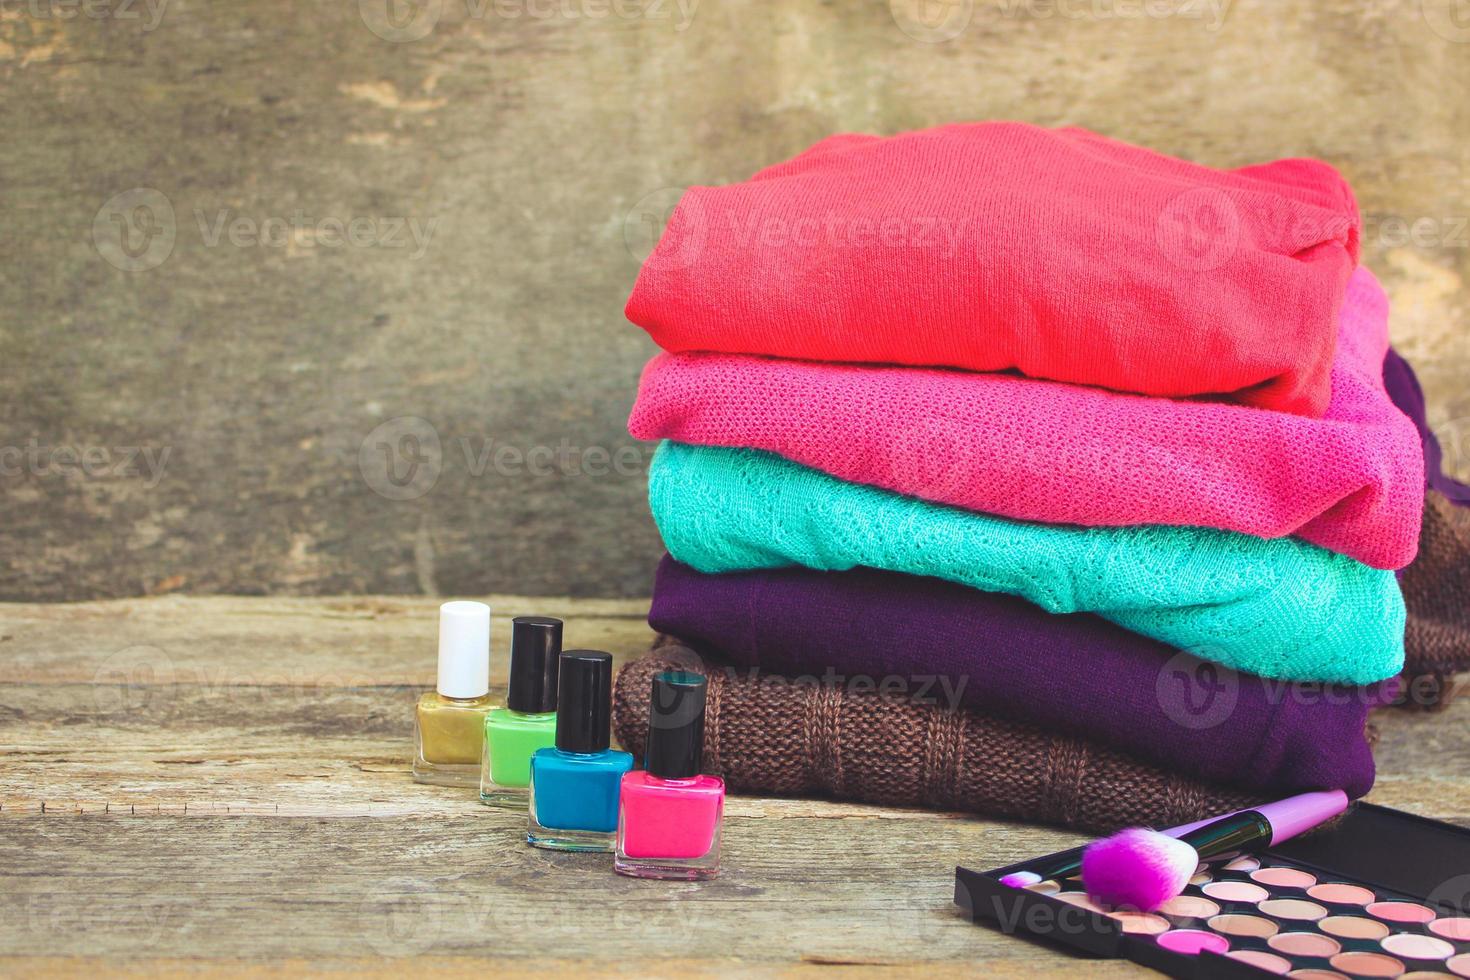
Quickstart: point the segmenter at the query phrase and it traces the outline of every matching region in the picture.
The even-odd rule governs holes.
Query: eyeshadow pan
[[[1238,857],[1225,865],[1225,870],[1242,871],[1253,871],[1259,868],[1260,864],[1259,860],[1253,857]]]
[[[1090,911],[1105,914],[1105,910],[1094,902],[1083,892],[1065,892],[1054,895],[1057,900],[1086,909]]]
[[[1457,941],[1470,941],[1470,918],[1442,918],[1429,923],[1428,929],[1435,934],[1444,938]]]
[[[1401,975],[1400,980],[1454,980],[1451,974],[1432,971],[1412,971]]]
[[[1377,896],[1369,889],[1361,886],[1341,883],[1323,883],[1307,888],[1307,894],[1312,898],[1334,904],[1348,904],[1364,906],[1374,901]]]
[[[1024,887],[1026,890],[1042,894],[1047,894],[1054,895],[1060,891],[1060,885],[1055,881],[1042,881]]]
[[[1381,945],[1390,953],[1409,958],[1425,960],[1446,959],[1455,954],[1455,947],[1445,940],[1416,934],[1403,933],[1390,936],[1382,941]]]
[[[1325,932],[1342,938],[1376,940],[1388,936],[1391,931],[1390,927],[1380,921],[1359,916],[1333,915],[1318,921],[1318,928]]]
[[[1118,921],[1124,933],[1132,934],[1155,935],[1168,931],[1170,927],[1170,923],[1162,917],[1147,913],[1128,911],[1115,911],[1107,913],[1109,917]]]
[[[1279,926],[1271,920],[1258,916],[1243,914],[1224,914],[1212,917],[1208,923],[1211,928],[1226,935],[1264,938],[1274,935],[1280,931]]]
[[[1214,902],[1204,898],[1196,896],[1181,895],[1169,900],[1162,905],[1157,911],[1167,915],[1186,918],[1208,918],[1220,913],[1220,906]]]
[[[1207,873],[1196,873],[1190,880],[1190,884],[1198,886],[1204,885],[1212,880],[1212,876]]]
[[[1182,954],[1195,955],[1207,950],[1214,953],[1223,953],[1229,950],[1229,942],[1222,936],[1204,931],[1187,929],[1170,931],[1158,936],[1156,941],[1165,948]]]
[[[1310,968],[1292,971],[1288,976],[1300,980],[1345,980],[1346,975],[1332,970]]]
[[[1282,919],[1314,921],[1327,916],[1327,909],[1316,903],[1300,899],[1273,899],[1259,903],[1260,912]]]
[[[1358,977],[1397,977],[1404,972],[1404,964],[1395,958],[1380,953],[1355,951],[1342,953],[1332,957],[1329,962],[1334,968]]]
[[[1293,956],[1329,957],[1341,951],[1341,944],[1332,938],[1314,933],[1293,932],[1278,934],[1269,938],[1266,943],[1274,950]]]
[[[1254,903],[1262,901],[1269,897],[1269,892],[1260,886],[1246,882],[1230,881],[1218,881],[1204,885],[1202,891],[1211,897],[1227,901]]]
[[[1291,967],[1291,962],[1285,958],[1269,952],[1252,950],[1232,950],[1226,954],[1230,958],[1235,959],[1262,970],[1281,975],[1287,974]]]
[[[1250,876],[1253,880],[1265,884],[1281,887],[1307,888],[1317,883],[1316,877],[1304,871],[1292,868],[1280,867],[1266,867],[1252,872]]]
[[[1447,967],[1456,975],[1462,977],[1470,977],[1470,953],[1465,953],[1451,958],[1447,962]]]
[[[1370,914],[1388,921],[1403,923],[1427,923],[1436,918],[1436,913],[1431,909],[1416,903],[1397,901],[1384,901],[1369,904],[1366,909]]]

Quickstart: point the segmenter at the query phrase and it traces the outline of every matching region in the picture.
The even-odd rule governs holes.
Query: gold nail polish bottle
[[[440,607],[437,691],[421,695],[415,710],[415,754],[412,771],[417,782],[442,785],[478,787],[486,713],[498,704],[489,694],[489,652],[490,608],[483,603],[472,601],[450,601]]]

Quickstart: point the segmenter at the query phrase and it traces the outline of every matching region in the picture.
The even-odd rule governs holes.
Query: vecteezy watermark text
[[[1216,31],[1223,25],[1229,10],[1230,0],[994,0],[1002,15],[1008,18],[1057,19],[1078,21],[1189,20],[1202,21],[1207,31]]]
[[[109,908],[107,914],[108,934],[116,938],[120,933],[156,944],[167,932],[181,930],[184,926],[181,913],[188,907],[186,898],[149,894]],[[76,903],[72,894],[63,890],[57,890],[42,894],[33,894],[26,899],[25,924],[32,934],[48,937],[78,934],[96,926],[98,910],[90,905]]]
[[[194,698],[207,702],[239,705],[281,704],[289,701],[317,704],[326,692],[375,684],[374,675],[351,672],[319,672],[304,664],[208,666],[191,661],[186,654],[178,656],[151,644],[136,644],[110,652],[97,662],[91,680],[94,717],[124,716],[173,717],[190,703],[179,696],[186,687]],[[409,696],[433,684],[431,676],[384,686],[384,690]]]
[[[936,707],[952,712],[959,710],[970,678],[966,675],[920,674],[875,676],[867,674],[843,674],[830,667],[821,674],[807,674],[791,676],[763,673],[757,668],[726,667],[725,672],[732,682],[745,682],[769,688],[786,688],[844,692],[849,695],[874,696],[886,702]]]
[[[191,214],[202,246],[211,249],[227,246],[239,249],[278,249],[302,254],[319,249],[372,249],[406,252],[408,260],[417,261],[426,254],[440,219],[401,215],[316,216],[299,207],[287,215],[247,214],[228,207],[211,211],[196,207]],[[104,203],[93,219],[92,238],[95,249],[109,264],[128,272],[141,272],[161,266],[172,255],[182,229],[171,200],[158,189],[138,187],[121,192]]]
[[[171,446],[157,447],[147,446],[45,445],[33,436],[23,445],[0,446],[0,478],[27,476],[36,478],[75,475],[96,479],[117,479],[142,477],[147,490],[155,488],[162,479],[172,450]]]
[[[485,436],[461,436],[451,441],[448,453],[435,425],[419,416],[399,416],[379,424],[363,440],[358,453],[359,470],[368,486],[380,495],[393,500],[415,499],[431,491],[448,465],[453,464],[474,480],[490,475],[509,478],[588,477],[639,477],[646,471],[654,446],[629,444],[613,447],[577,444],[562,436],[557,442],[523,446]]]
[[[398,249],[414,247],[408,256],[412,261],[423,258],[440,219],[431,217],[426,223],[415,217],[389,216],[357,216],[346,219],[335,217],[310,217],[299,208],[289,216],[268,216],[261,218],[239,214],[227,208],[217,210],[211,216],[195,209],[194,215],[201,238],[206,247],[217,247],[223,240],[238,248],[262,247],[271,248],[339,248],[344,247]]]
[[[763,216],[751,213],[742,221],[736,213],[730,211],[726,221],[734,240],[741,245],[768,248],[803,248],[821,245],[831,248],[871,249],[880,248],[930,250],[945,258],[954,256],[968,222],[940,216],[898,216],[872,217],[831,214],[790,219],[779,216]]]
[[[1427,707],[1449,703],[1460,692],[1453,686],[1446,687],[1433,677],[1415,678],[1405,683],[1395,679],[1376,684],[1358,685],[1313,681],[1291,681],[1242,673],[1191,652],[1181,651],[1167,660],[1156,675],[1155,696],[1164,715],[1181,728],[1198,732],[1218,727],[1234,717],[1243,700],[1258,710],[1263,707],[1277,708],[1282,704],[1343,708],[1355,705],[1370,708],[1393,704]]]
[[[1425,249],[1438,248],[1470,248],[1470,219],[1465,216],[1445,215],[1439,216],[1423,215],[1412,217],[1402,215],[1369,213],[1363,215],[1361,240],[1367,245],[1388,248],[1412,247]]]
[[[79,17],[91,20],[143,21],[142,30],[148,32],[156,29],[166,13],[170,0],[0,0],[0,19],[27,17],[34,20],[48,20],[69,21]]]
[[[1004,19],[1058,20],[1104,22],[1110,21],[1173,20],[1201,22],[1210,33],[1219,30],[1226,20],[1232,0],[889,0],[890,12],[896,25],[903,33],[920,42],[938,44],[954,40],[966,31],[980,8],[991,7]]]
[[[589,21],[622,20],[670,21],[676,33],[688,30],[701,0],[463,0],[466,19],[473,20]],[[434,31],[451,0],[358,0],[359,17],[371,32],[383,40],[398,43],[422,40]]]

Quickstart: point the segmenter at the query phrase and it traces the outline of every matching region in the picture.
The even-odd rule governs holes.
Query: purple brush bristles
[[[1152,911],[1181,893],[1196,870],[1199,860],[1197,851],[1188,844],[1159,832],[1134,827],[1088,845],[1082,856],[1082,879],[1090,898],[1106,906]]]

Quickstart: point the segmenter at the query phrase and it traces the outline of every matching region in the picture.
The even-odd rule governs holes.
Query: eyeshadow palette
[[[1025,864],[982,873],[959,867],[956,873],[956,901],[977,922],[1048,941],[1091,956],[1125,957],[1178,978],[1208,978],[1283,976],[1302,978],[1406,977],[1470,978],[1470,831],[1381,807],[1360,803],[1335,828],[1256,854],[1224,854],[1200,865],[1183,893],[1152,913],[1106,908],[1091,901],[1078,877],[1043,881],[1020,890],[998,880]],[[1398,861],[1384,857],[1401,851]]]

